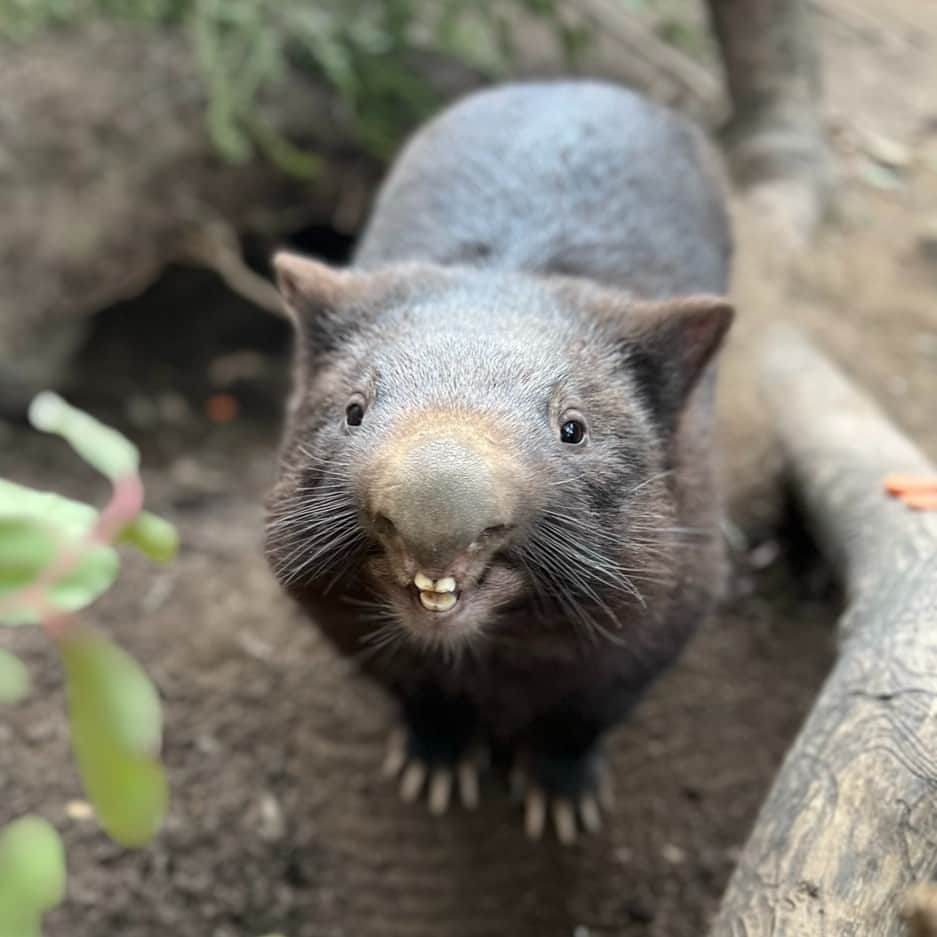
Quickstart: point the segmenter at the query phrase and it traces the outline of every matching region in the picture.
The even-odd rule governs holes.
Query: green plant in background
[[[291,175],[312,176],[318,167],[317,155],[300,151],[263,121],[262,97],[277,92],[290,68],[299,68],[329,84],[348,113],[364,149],[379,157],[387,157],[408,130],[440,103],[424,77],[412,67],[419,56],[443,55],[457,59],[491,78],[500,75],[511,61],[515,43],[514,22],[519,11],[542,20],[571,60],[588,40],[589,32],[558,0],[333,0],[0,0],[0,38],[22,42],[48,30],[104,18],[150,27],[179,26],[189,30],[207,91],[207,122],[214,142],[225,158],[234,162],[248,160],[257,149]]]
[[[142,510],[144,492],[139,473],[139,452],[127,439],[49,392],[36,398],[30,409],[30,420],[38,429],[62,435],[81,457],[110,479],[113,496],[103,509],[0,479],[0,627],[42,626],[63,662],[70,738],[83,785],[104,830],[118,843],[128,846],[144,845],[159,829],[167,807],[167,782],[159,759],[161,716],[157,691],[136,661],[103,634],[80,622],[74,614],[92,603],[115,582],[120,567],[115,543],[130,543],[155,560],[168,561],[177,549],[177,535],[171,524]],[[57,833],[44,819],[28,815],[0,829],[0,937],[37,937],[42,914],[61,900],[65,885],[64,852]],[[15,703],[29,692],[29,672],[19,659],[0,648],[0,703]]]

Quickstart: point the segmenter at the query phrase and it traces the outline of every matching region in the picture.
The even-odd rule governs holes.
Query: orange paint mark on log
[[[931,492],[911,493],[902,496],[903,503],[914,510],[926,511],[931,510],[937,510],[937,490]]]
[[[885,489],[889,494],[901,497],[918,494],[937,494],[937,476],[929,475],[929,476],[904,473],[892,473],[884,477],[883,484]]]

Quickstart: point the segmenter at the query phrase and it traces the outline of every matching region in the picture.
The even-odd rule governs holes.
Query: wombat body
[[[341,271],[289,254],[276,258],[280,287],[297,329],[296,378],[277,485],[269,500],[267,553],[279,578],[333,642],[397,697],[407,729],[405,751],[390,760],[396,770],[409,758],[402,789],[416,797],[428,775],[433,809],[446,807],[452,774],[480,741],[522,765],[528,781],[528,831],[538,836],[548,801],[563,839],[576,831],[569,804],[579,802],[584,824],[595,825],[599,740],[675,657],[713,602],[722,578],[711,436],[715,352],[732,318],[725,293],[731,247],[720,174],[700,134],[679,118],[624,90],[591,81],[512,85],[470,96],[427,125],[406,147],[386,181],[351,268]],[[475,800],[470,776],[458,772],[465,802]]]

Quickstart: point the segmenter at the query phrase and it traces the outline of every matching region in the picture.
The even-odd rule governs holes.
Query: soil
[[[336,657],[279,592],[260,555],[263,494],[271,480],[286,369],[286,336],[281,325],[234,299],[207,274],[174,269],[140,300],[103,312],[66,388],[71,398],[126,430],[142,444],[149,505],[178,524],[184,544],[178,561],[163,569],[128,554],[121,584],[87,614],[143,660],[164,695],[172,809],[164,831],[150,848],[132,853],[110,844],[73,803],[82,796],[67,748],[58,666],[39,635],[21,630],[0,637],[29,662],[37,689],[23,705],[4,711],[0,727],[0,823],[27,811],[41,812],[64,831],[70,866],[69,899],[47,919],[46,937],[256,937],[275,932],[291,937],[420,937],[579,937],[700,935],[706,928],[765,792],[833,657],[838,600],[779,492],[779,459],[755,393],[756,350],[771,320],[794,320],[805,326],[932,456],[937,457],[937,233],[925,236],[937,213],[937,9],[915,0],[823,0],[819,21],[825,41],[827,112],[841,174],[836,215],[806,263],[782,280],[772,265],[772,243],[743,201],[739,203],[740,256],[736,290],[741,319],[726,356],[722,388],[725,464],[735,571],[731,593],[682,658],[609,742],[618,798],[602,834],[570,848],[524,840],[519,806],[492,784],[479,811],[432,819],[421,806],[404,806],[377,770],[394,713],[382,694]],[[101,500],[104,487],[57,443],[18,426],[0,424],[0,475]],[[221,391],[237,398],[238,417],[227,424],[209,420],[209,397]],[[313,234],[305,245],[339,255],[345,245]]]

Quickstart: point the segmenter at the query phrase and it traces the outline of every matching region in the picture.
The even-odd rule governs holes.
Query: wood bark
[[[739,169],[745,178],[799,171],[813,171],[822,154],[822,138],[818,105],[821,89],[821,74],[815,14],[805,0],[709,0],[710,15],[721,50],[733,111],[729,136],[739,144]],[[784,146],[755,147],[755,143],[765,136],[782,134]]]
[[[816,14],[807,0],[708,0],[711,21],[719,43],[734,113],[724,132],[734,174],[741,185],[758,189],[766,210],[791,228],[794,239],[805,243],[819,222],[831,196],[832,169],[822,123],[820,53]]]
[[[297,144],[322,155],[322,170],[312,183],[293,180],[260,157],[237,167],[220,159],[205,128],[205,93],[189,39],[181,30],[145,30],[98,24],[79,31],[56,33],[21,47],[0,47],[0,407],[15,408],[26,393],[56,381],[79,336],[82,316],[145,288],[168,262],[181,257],[203,263],[210,250],[188,257],[185,245],[204,242],[203,231],[225,226],[238,234],[261,231],[273,239],[307,224],[326,224],[348,231],[356,229],[382,167],[364,156],[352,121],[333,93],[312,76],[294,71],[281,93],[262,103],[264,122]],[[579,71],[639,86],[655,97],[710,122],[720,110],[718,80],[665,48],[654,36],[629,23],[625,9],[603,0],[574,0],[582,20],[600,27],[588,48]],[[562,53],[539,20],[517,21],[518,53],[511,69],[514,76],[554,75],[569,71]],[[413,64],[444,101],[484,83],[483,75],[455,60],[427,54]]]
[[[890,471],[929,473],[937,471],[864,394],[795,332],[773,334],[762,361],[766,399],[791,465],[795,485],[817,539],[845,585],[849,605],[840,623],[838,660],[781,768],[731,880],[711,935],[876,935],[887,937],[903,933],[900,913],[907,888],[937,873],[937,546],[937,513],[915,513],[884,493],[881,478]]]

